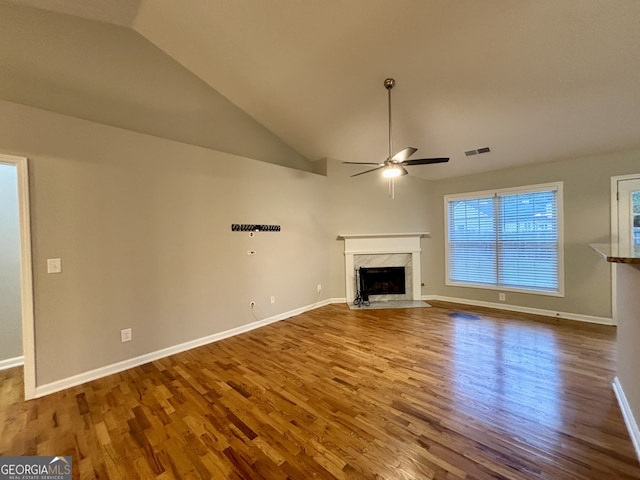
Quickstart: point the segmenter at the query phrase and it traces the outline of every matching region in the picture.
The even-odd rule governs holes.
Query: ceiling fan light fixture
[[[387,159],[381,163],[359,162],[341,162],[345,164],[376,165],[375,167],[368,170],[350,175],[354,177],[380,170],[383,177],[389,179],[389,196],[394,199],[394,179],[409,174],[405,166],[423,165],[448,162],[450,158],[437,158],[409,159],[417,150],[415,147],[408,147],[392,155],[392,121],[391,98],[391,91],[395,84],[395,80],[391,78],[386,78],[384,84],[387,91],[388,109],[388,124],[389,128],[388,143],[389,148]]]
[[[404,174],[402,167],[401,167],[397,165],[390,165],[385,167],[382,171],[382,173],[383,177],[388,178],[395,178],[400,176]]]

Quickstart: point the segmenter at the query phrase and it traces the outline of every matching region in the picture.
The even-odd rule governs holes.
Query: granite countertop
[[[590,247],[606,260],[606,261],[614,263],[640,264],[640,246],[638,246],[627,248],[622,248],[616,244],[606,244],[590,244]]]

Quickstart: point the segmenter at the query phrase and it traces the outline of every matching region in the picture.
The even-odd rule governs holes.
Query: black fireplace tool
[[[370,304],[369,298],[368,294],[364,291],[363,284],[360,274],[360,268],[356,268],[355,271],[356,293],[356,296],[353,302],[354,306],[369,306]]]

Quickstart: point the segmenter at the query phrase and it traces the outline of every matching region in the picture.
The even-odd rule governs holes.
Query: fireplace
[[[426,232],[412,233],[368,234],[342,234],[338,236],[345,241],[345,286],[346,300],[349,304],[354,300],[359,289],[359,284],[356,280],[356,274],[360,268],[378,268],[401,267],[404,272],[404,294],[380,294],[374,300],[421,300],[422,294],[421,264],[420,260],[421,244],[421,238],[429,236]]]
[[[359,267],[360,286],[361,292],[368,297],[372,295],[376,295],[405,294],[405,268],[401,266],[399,267]]]

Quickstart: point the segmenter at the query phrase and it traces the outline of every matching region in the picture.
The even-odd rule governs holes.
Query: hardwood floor
[[[332,305],[244,334],[145,365],[37,400],[22,402],[21,368],[0,372],[0,455],[73,455],[74,478],[147,479],[195,478],[238,479],[382,478],[387,479],[640,479],[640,468],[611,387],[615,369],[615,328],[536,322],[533,317],[441,303],[431,308],[354,311],[343,305]]]

